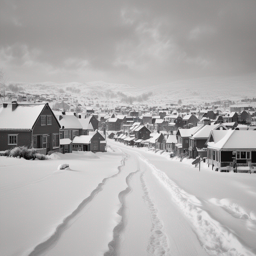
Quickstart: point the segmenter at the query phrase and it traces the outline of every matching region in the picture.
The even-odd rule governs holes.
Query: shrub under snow
[[[19,147],[16,147],[12,149],[8,150],[1,154],[4,156],[15,157],[23,158],[27,160],[32,160],[30,159],[36,160],[34,159],[43,160],[49,159],[44,155],[39,153],[38,154],[36,150],[32,148],[33,149],[28,149],[27,147],[23,146]]]

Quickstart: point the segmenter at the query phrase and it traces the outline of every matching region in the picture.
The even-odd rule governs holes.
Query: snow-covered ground
[[[171,159],[164,155],[143,149],[132,148],[113,141],[108,141],[108,153],[96,153],[84,152],[68,154],[53,154],[50,160],[42,161],[28,161],[20,159],[0,157],[0,255],[98,255],[122,255],[127,256],[164,255],[256,255],[256,175],[244,173],[221,173],[213,171],[203,163],[200,171],[185,159],[182,163],[176,159]],[[68,164],[69,168],[60,171],[58,167],[62,164]]]

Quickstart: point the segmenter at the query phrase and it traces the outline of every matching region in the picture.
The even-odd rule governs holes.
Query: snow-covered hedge
[[[0,155],[5,156],[14,157],[23,158],[27,160],[32,160],[30,159],[36,160],[34,159],[43,160],[49,159],[45,155],[37,153],[37,151],[36,150],[32,148],[33,149],[28,149],[27,147],[23,146],[21,147],[16,147],[12,149],[7,150],[1,153]]]

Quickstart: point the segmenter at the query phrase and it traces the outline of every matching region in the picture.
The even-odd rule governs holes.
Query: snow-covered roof
[[[64,129],[82,129],[82,126],[77,117],[73,115],[61,115],[62,118],[59,118],[59,116],[57,116],[57,117],[61,126],[61,128],[64,127]],[[60,120],[58,119],[60,119],[62,119]]]
[[[193,139],[198,138],[196,139],[201,138],[208,138],[212,130],[215,130],[218,126],[219,128],[219,124],[215,124],[217,125],[206,125],[204,126],[199,130],[195,133],[193,134],[192,138],[195,138]]]
[[[115,118],[110,118],[109,117],[108,122],[115,122],[119,119]]]
[[[166,141],[166,143],[177,143],[177,140],[176,135],[169,135]]]
[[[159,124],[163,123],[164,120],[162,119],[156,119],[155,122],[155,124]]]
[[[150,143],[155,143],[158,138],[159,138],[161,134],[159,133],[153,133],[155,134],[151,134],[149,139],[146,141]]]
[[[213,136],[214,143],[216,143],[220,140],[227,134],[228,130],[212,130],[211,132],[212,138]]]
[[[92,139],[93,135],[82,135],[80,136],[76,136],[73,140],[73,144],[90,144],[91,140],[91,137]]]
[[[145,125],[140,125],[136,127],[134,131],[140,131],[144,126]]]
[[[179,130],[181,137],[189,137],[196,133],[197,131],[203,127],[204,126],[196,126],[189,129],[179,129]]]
[[[148,118],[151,117],[152,119],[152,114],[150,113],[145,113],[142,117]]]
[[[82,126],[82,129],[87,130],[94,130],[92,124],[90,123],[90,119],[88,118],[84,119],[78,119]]]
[[[118,115],[115,117],[121,120],[122,120],[127,116],[123,115]]]
[[[27,130],[31,129],[45,106],[45,104],[21,104],[19,103],[16,109],[12,111],[12,104],[10,103],[5,107],[1,107],[0,110],[0,129],[23,129]]]
[[[72,141],[68,138],[62,138],[64,139],[60,139],[60,145],[68,145],[72,143]]]
[[[216,143],[212,142],[209,142],[208,145],[209,148],[220,149],[232,149],[230,150],[237,149],[252,149],[256,150],[256,143],[255,145],[256,137],[256,133],[255,131],[247,130],[246,131],[242,130],[228,130],[225,136]]]
[[[191,117],[190,113],[189,115],[185,115],[183,118],[183,120],[189,120],[190,116]]]

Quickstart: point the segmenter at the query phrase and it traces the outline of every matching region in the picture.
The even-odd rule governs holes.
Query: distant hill
[[[31,93],[36,93],[40,94],[49,93],[59,94],[64,93],[71,94],[92,98],[96,98],[100,100],[114,100],[126,103],[133,103],[137,102],[156,105],[176,103],[180,100],[184,103],[196,103],[211,102],[219,100],[240,100],[244,98],[256,98],[256,74],[253,74],[245,77],[215,78],[205,78],[186,80],[182,80],[153,86],[141,87],[136,87],[125,84],[118,84],[101,81],[96,81],[84,83],[75,82],[58,84],[53,82],[33,83],[28,84],[22,83],[15,83]]]

